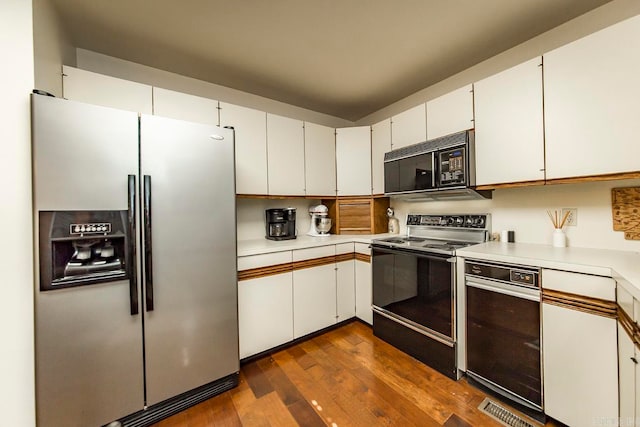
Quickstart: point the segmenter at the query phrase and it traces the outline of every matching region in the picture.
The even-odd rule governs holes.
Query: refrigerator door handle
[[[144,193],[143,197],[144,203],[143,211],[144,221],[144,274],[146,311],[154,311],[153,280],[152,255],[152,234],[151,211],[151,175],[144,175],[144,181],[143,189]]]
[[[130,296],[130,312],[132,316],[139,314],[138,287],[137,281],[136,248],[136,175],[128,175],[128,222],[129,244],[129,266],[130,272],[129,276]]]

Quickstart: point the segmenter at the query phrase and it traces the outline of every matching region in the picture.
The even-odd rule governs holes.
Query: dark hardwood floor
[[[373,336],[371,327],[355,321],[331,331],[242,366],[239,386],[158,423],[155,427],[256,426],[327,426],[336,427],[359,426],[415,426],[477,427],[501,425],[476,408],[487,395],[468,384],[464,379],[455,382]],[[547,426],[557,425],[549,422]]]

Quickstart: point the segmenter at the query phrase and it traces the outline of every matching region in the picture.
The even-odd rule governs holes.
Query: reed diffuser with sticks
[[[567,244],[566,235],[563,230],[565,224],[569,215],[569,211],[566,211],[564,215],[562,215],[561,211],[555,210],[552,212],[547,209],[547,213],[554,227],[554,231],[552,241],[552,245],[555,247],[566,247]]]

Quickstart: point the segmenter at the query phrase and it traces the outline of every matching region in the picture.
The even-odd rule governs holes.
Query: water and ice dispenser
[[[131,244],[128,229],[127,211],[40,211],[39,217],[40,285],[40,289],[44,291],[75,286],[87,285],[127,279],[131,269],[129,259],[132,255]]]

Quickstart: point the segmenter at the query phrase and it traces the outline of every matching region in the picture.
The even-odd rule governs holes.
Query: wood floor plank
[[[307,402],[311,402],[314,408],[321,407],[320,415],[327,425],[334,423],[341,427],[354,425],[350,420],[350,415],[334,402],[332,397],[328,391],[321,385],[317,384],[308,371],[302,368],[288,351],[283,351],[273,355],[273,357],[286,374],[290,381],[296,386]]]
[[[273,427],[277,426],[328,427],[368,427],[387,426],[410,427],[500,427],[499,423],[476,408],[486,396],[483,392],[469,385],[465,379],[453,381],[374,336],[370,327],[359,322],[352,322],[255,361],[243,364],[237,387],[158,423],[155,427]],[[562,425],[550,420],[546,427],[554,427]]]
[[[253,392],[256,398],[259,398],[275,390],[273,388],[265,377],[258,363],[250,363],[245,366],[243,370],[248,384]]]

